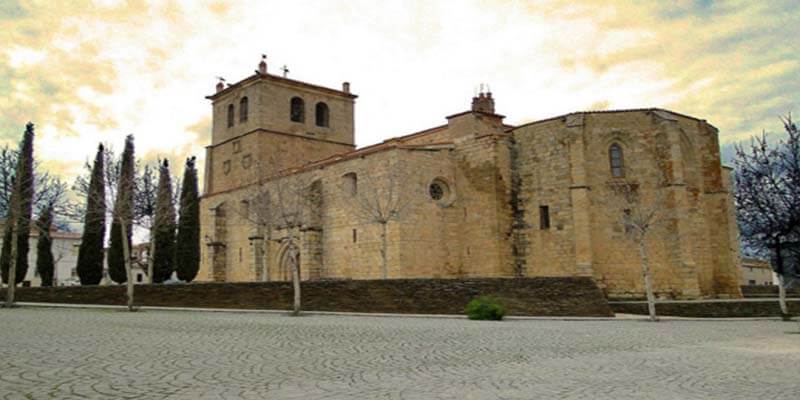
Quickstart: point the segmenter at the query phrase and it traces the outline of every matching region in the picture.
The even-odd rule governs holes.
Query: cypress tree
[[[174,263],[175,256],[176,224],[175,220],[176,216],[172,193],[172,185],[168,161],[165,159],[159,169],[159,177],[155,213],[154,217],[155,223],[152,233],[154,235],[153,262],[153,282],[160,283],[170,278],[175,268]]]
[[[20,149],[13,190],[8,214],[6,220],[2,250],[0,250],[0,267],[3,283],[8,283],[11,261],[12,226],[16,232],[17,240],[15,278],[15,284],[21,283],[24,279],[28,269],[29,238],[34,188],[33,171],[33,154],[34,124],[29,122],[26,127]]]
[[[127,274],[125,266],[125,257],[123,247],[123,223],[125,228],[125,239],[130,250],[133,220],[134,172],[134,150],[133,135],[128,135],[126,140],[121,162],[120,173],[114,206],[107,260],[110,279],[118,283],[123,283],[127,281]]]
[[[179,204],[180,205],[177,237],[176,242],[176,261],[177,275],[180,280],[191,282],[197,275],[199,269],[200,253],[199,234],[200,236],[199,203],[197,173],[195,166],[195,156],[187,159],[183,178]]]
[[[38,232],[36,269],[41,279],[41,286],[53,286],[53,279],[55,267],[54,262],[54,258],[52,252],[52,239],[50,232],[53,220],[53,210],[52,206],[48,206],[40,211],[39,217],[36,223]]]
[[[96,285],[101,282],[103,275],[103,267],[104,243],[106,218],[104,156],[104,147],[100,143],[92,169],[84,219],[84,227],[78,255],[77,272],[82,285]]]

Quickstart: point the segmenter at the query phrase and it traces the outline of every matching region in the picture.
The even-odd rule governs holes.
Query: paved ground
[[[308,316],[293,318],[280,315],[153,311],[127,313],[123,311],[26,308],[0,311],[0,398],[185,399],[547,399],[800,399],[800,337],[798,324],[775,321],[669,321],[656,324],[638,321],[527,321],[481,322],[453,319]]]

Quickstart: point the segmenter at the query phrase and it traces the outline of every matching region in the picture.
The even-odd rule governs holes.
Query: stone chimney
[[[220,80],[216,85],[216,92],[221,92],[225,88],[224,84],[222,80]]]
[[[350,93],[350,83],[345,81],[345,82],[342,83],[342,91],[345,93]]]
[[[471,110],[474,112],[479,112],[491,114],[495,114],[495,107],[491,92],[485,92],[481,91],[477,97],[472,97],[472,103]]]
[[[262,59],[259,64],[258,67],[258,72],[263,75],[267,74],[267,70],[266,55],[262,55]]]

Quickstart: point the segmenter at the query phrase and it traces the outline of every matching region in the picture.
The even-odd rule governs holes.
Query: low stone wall
[[[780,308],[777,299],[744,299],[742,300],[713,300],[679,301],[657,302],[656,307],[656,315],[669,316],[715,318],[758,317],[776,317],[781,316]],[[615,313],[620,313],[648,315],[647,303],[642,301],[623,301],[619,302],[608,302]],[[795,315],[800,315],[800,299],[786,299],[790,314]]]
[[[746,285],[741,287],[742,295],[746,298],[762,298],[766,297],[770,298],[774,298],[778,297],[778,286],[774,285]],[[800,285],[795,285],[789,290],[787,290],[787,297],[800,297]]]
[[[509,315],[524,316],[609,316],[613,314],[603,294],[592,279],[575,277],[539,278],[431,279],[363,280],[327,280],[302,282],[303,309],[311,311],[332,311],[378,313],[455,314],[462,314],[469,300],[480,295],[494,295],[505,304]],[[292,303],[292,288],[289,282],[270,282],[266,283],[199,283],[176,285],[136,285],[136,304],[147,306],[289,310]],[[125,286],[95,286],[83,287],[17,288],[17,302],[29,302],[118,305],[125,305]]]

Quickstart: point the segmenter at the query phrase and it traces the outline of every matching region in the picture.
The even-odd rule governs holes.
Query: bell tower
[[[285,66],[281,76],[268,73],[267,56],[263,56],[254,74],[234,84],[228,84],[221,78],[217,84],[215,93],[206,97],[212,102],[212,131],[211,144],[206,147],[206,164],[204,194],[209,194],[235,189],[283,170],[354,149],[354,108],[356,96],[350,92],[350,83],[344,82],[340,90],[325,87],[288,78],[288,70]]]

